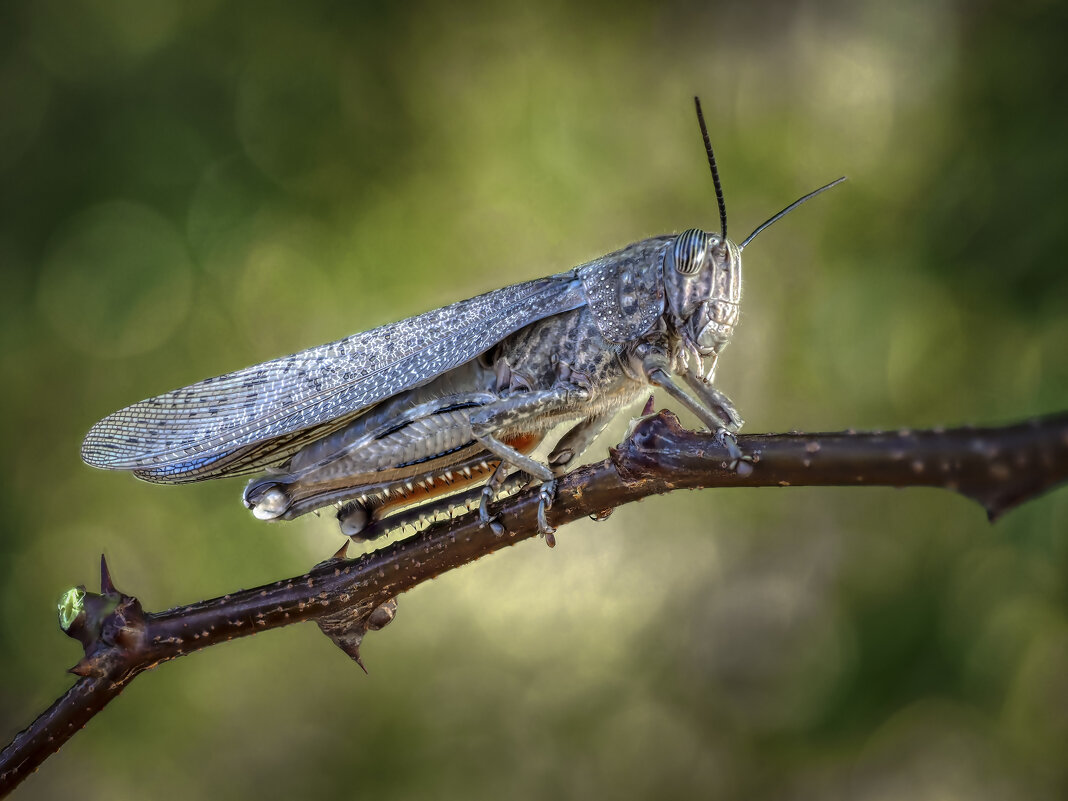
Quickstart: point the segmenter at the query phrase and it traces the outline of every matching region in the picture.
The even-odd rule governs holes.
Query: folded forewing
[[[571,272],[503,288],[331,343],[199,382],[140,402],[113,413],[93,426],[82,445],[82,458],[92,466],[113,469],[156,468],[171,465],[208,462],[247,445],[278,438],[352,414],[383,399],[423,383],[483,353],[507,335],[531,323],[585,304],[581,281]]]

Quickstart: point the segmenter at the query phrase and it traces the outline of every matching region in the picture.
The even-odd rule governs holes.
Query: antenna
[[[835,180],[807,194],[795,201],[761,224],[747,237],[738,246],[739,252],[743,250],[758,234],[790,212],[808,200],[846,180],[846,175]]]
[[[696,95],[694,98],[697,115],[713,179],[720,215],[722,236],[725,240],[727,236],[727,221],[724,198],[717,166],[699,99]]]

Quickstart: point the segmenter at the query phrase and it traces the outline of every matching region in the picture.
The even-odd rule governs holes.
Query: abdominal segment
[[[371,412],[340,431],[307,445],[280,471],[252,481],[245,491],[244,502],[259,519],[290,519],[332,503],[348,502],[338,514],[343,533],[357,537],[364,528],[406,507],[450,508],[444,498],[485,483],[501,461],[474,439],[470,423],[471,415],[486,402],[485,397],[470,395],[464,398],[443,399],[400,410],[396,407]],[[522,453],[530,453],[545,435],[520,433],[502,437],[504,442]]]
[[[370,539],[404,526],[432,522],[443,515],[452,516],[456,509],[466,512],[478,506],[483,487],[501,461],[475,444],[473,455],[468,458],[430,472],[417,473],[414,477],[389,484],[358,487],[360,494],[340,507],[337,516],[343,535],[361,539]],[[505,443],[524,453],[534,450],[543,435],[524,435],[505,439]],[[511,476],[496,497],[508,495],[522,487],[528,478]]]

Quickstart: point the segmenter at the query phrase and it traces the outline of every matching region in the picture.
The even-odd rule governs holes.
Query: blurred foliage
[[[55,601],[69,585],[89,581],[104,550],[120,587],[156,610],[298,573],[338,545],[331,516],[269,527],[240,508],[240,479],[169,489],[87,469],[77,458],[81,437],[94,420],[134,400],[506,284],[568,268],[641,237],[716,222],[714,201],[690,99],[702,94],[723,176],[736,239],[798,195],[844,172],[851,181],[779,223],[748,249],[745,315],[718,375],[755,432],[1002,422],[1068,407],[1068,120],[1065,4],[915,2],[565,5],[161,2],[40,0],[0,6],[0,350],[4,373],[0,641],[0,720],[10,736],[66,688],[79,648],[56,630]],[[310,625],[218,647],[144,676],[24,786],[21,798],[276,797],[911,799],[1064,798],[1068,793],[1068,496],[1063,489],[988,526],[981,509],[943,491],[789,489],[718,491],[655,499],[561,531],[555,552],[530,543],[449,575],[401,599],[398,620],[365,643],[366,677]],[[588,458],[599,458],[626,425],[622,419]]]

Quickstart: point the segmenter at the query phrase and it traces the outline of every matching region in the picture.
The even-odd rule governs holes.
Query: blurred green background
[[[736,240],[795,197],[844,172],[851,181],[782,221],[747,250],[744,316],[717,378],[756,432],[1003,422],[1068,408],[1068,65],[1066,4],[911,2],[539,5],[42,1],[0,6],[0,356],[3,360],[0,720],[5,741],[69,686],[79,647],[56,630],[55,601],[69,585],[95,582],[97,555],[106,552],[118,585],[155,611],[302,572],[340,543],[330,515],[278,526],[258,523],[240,505],[241,480],[162,488],[81,465],[80,438],[99,417],[141,398],[514,282],[562,270],[646,236],[718,223],[691,97],[703,97]],[[1068,797],[1068,491],[1059,490],[989,526],[978,506],[943,491],[875,489],[716,490],[654,499],[560,531],[556,551],[528,542],[402,596],[397,621],[365,642],[366,676],[310,624],[213,648],[143,676],[20,790],[22,798],[342,797],[443,798],[1051,799]],[[626,428],[623,417],[587,458],[598,460]]]

